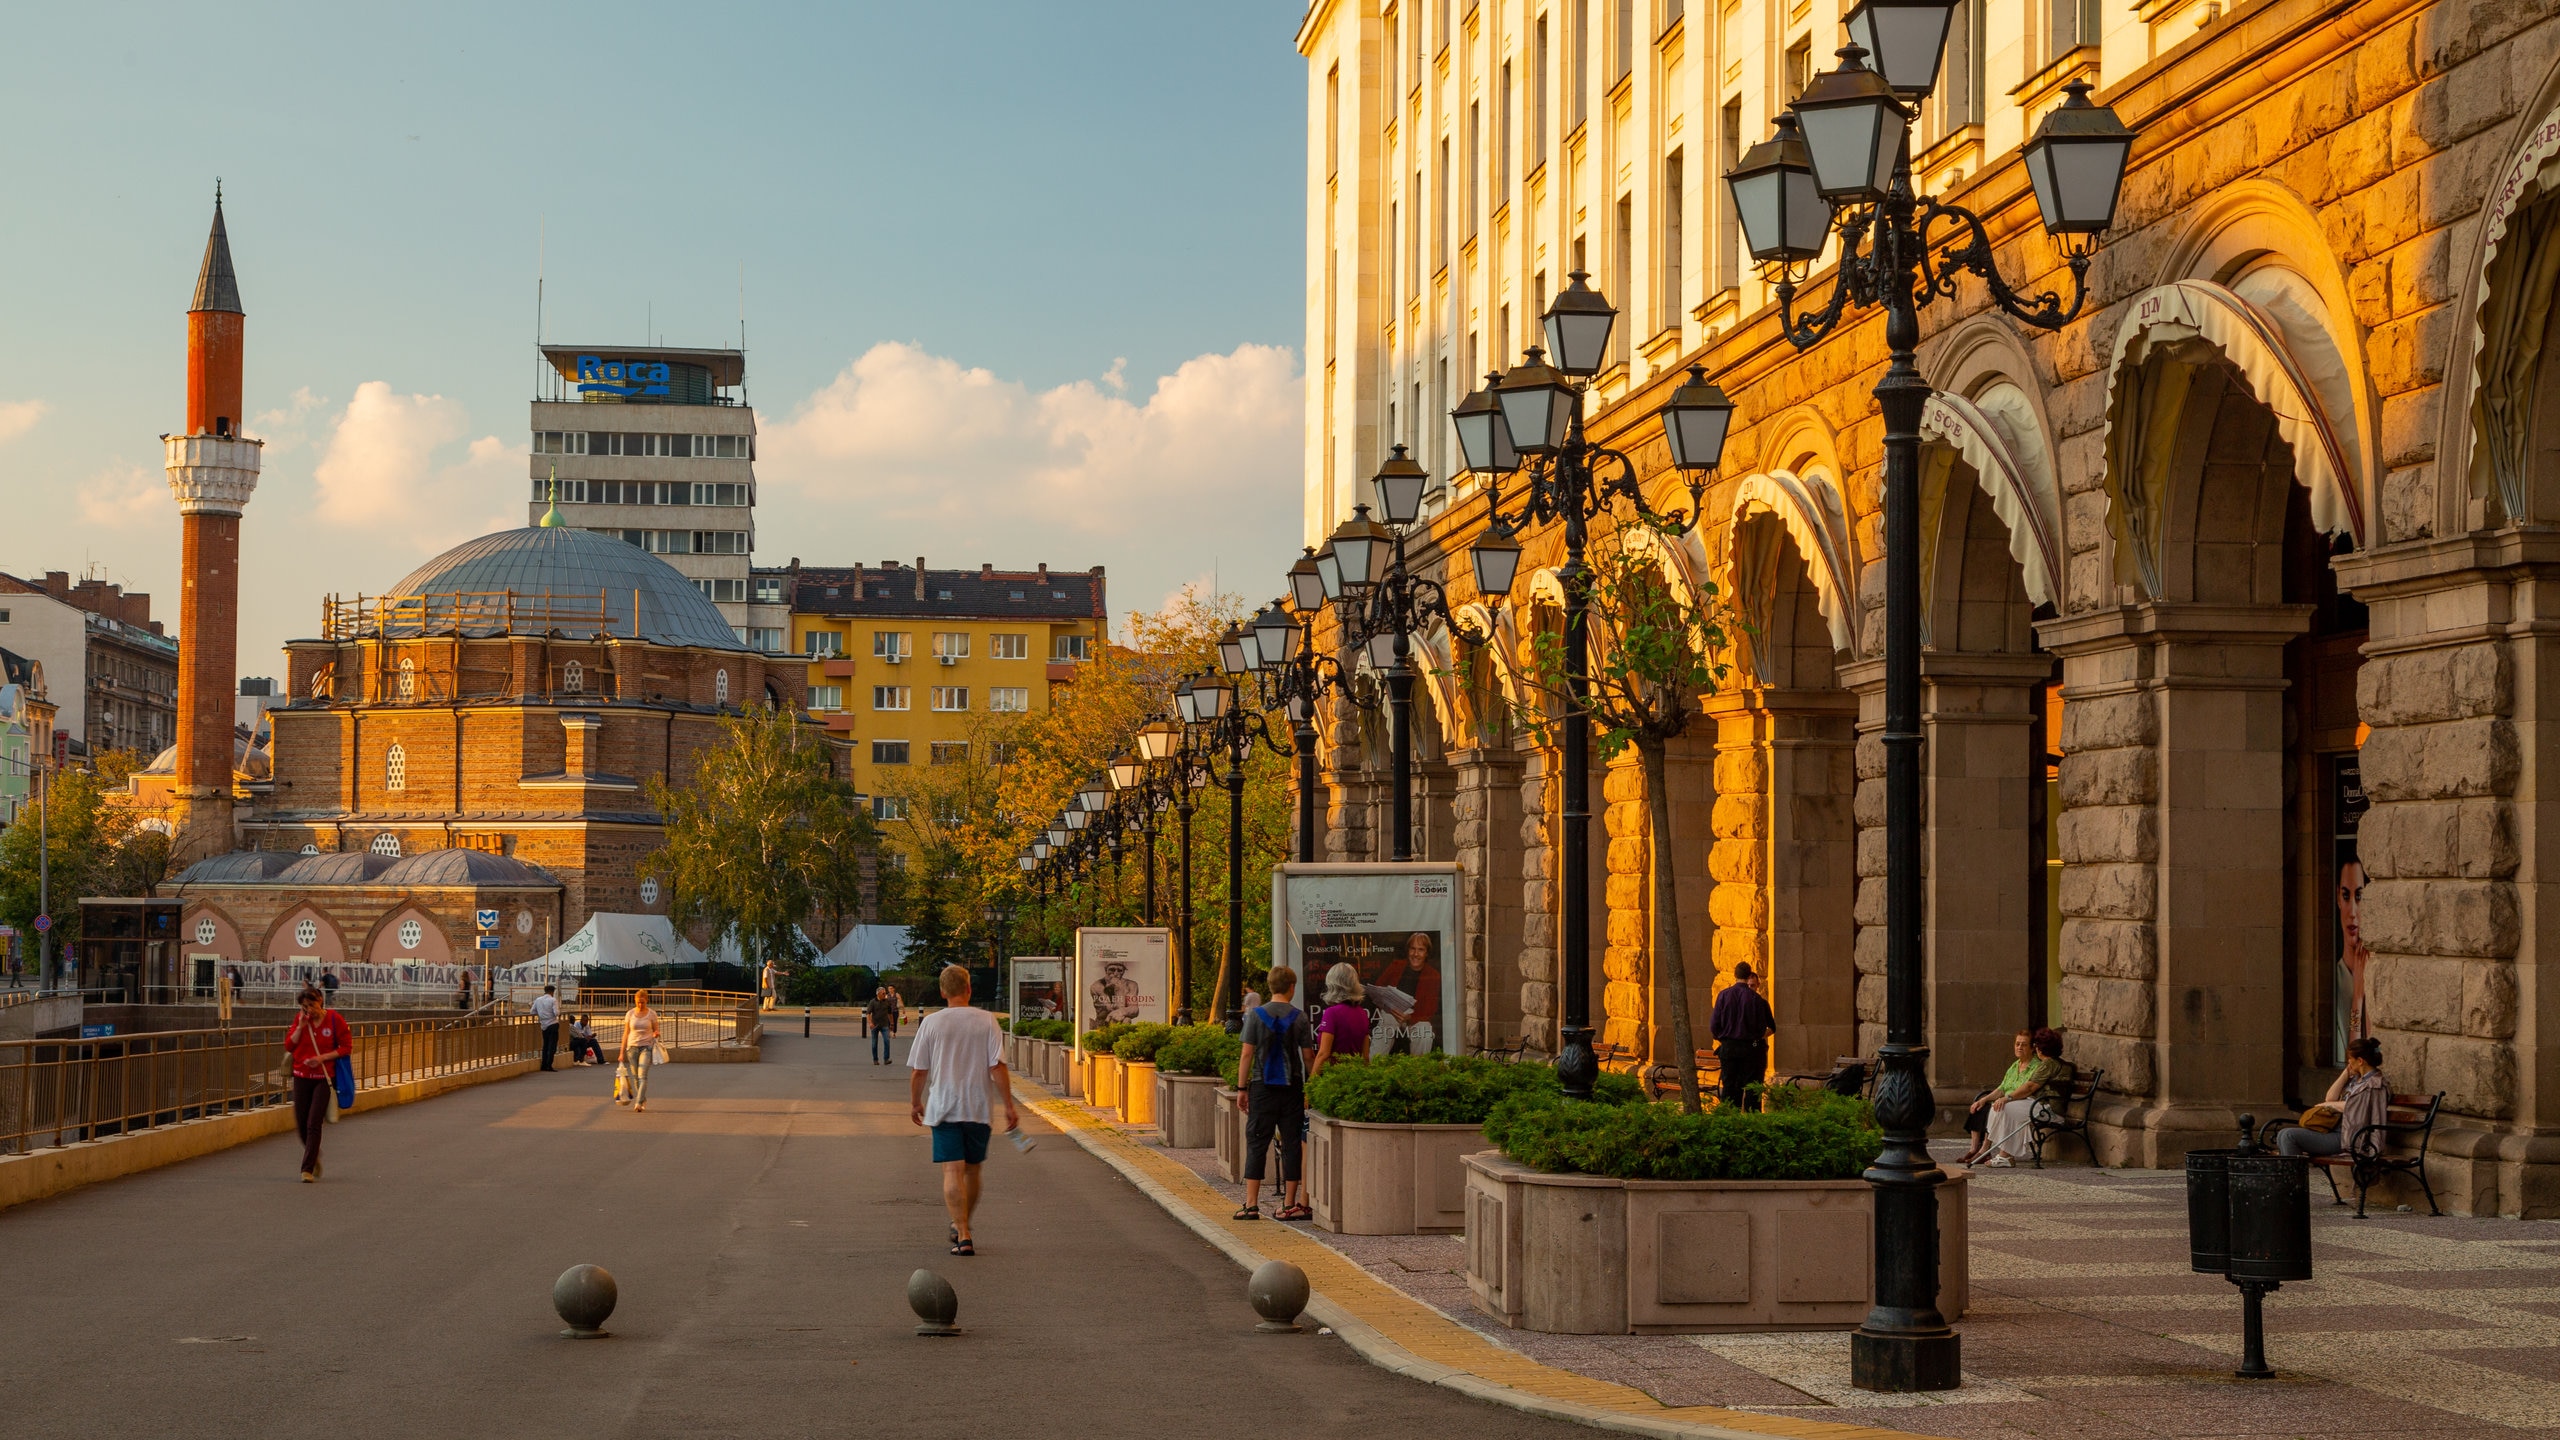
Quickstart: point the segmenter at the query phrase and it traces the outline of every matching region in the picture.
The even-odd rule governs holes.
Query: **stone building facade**
[[[2560,370],[2540,365],[2560,276],[2560,5],[2258,0],[2208,14],[2100,6],[2099,42],[2056,59],[2034,41],[2035,9],[1988,0],[1976,24],[2028,37],[1977,52],[2027,123],[1968,141],[1981,159],[1937,163],[1952,134],[1923,116],[1922,187],[1983,216],[2004,275],[2027,292],[2069,292],[2062,256],[2039,226],[2015,146],[2060,63],[2139,131],[2115,226],[2090,267],[2087,306],[2058,333],[2013,325],[1991,309],[1978,281],[1922,310],[1929,1045],[1942,1104],[1994,1079],[2016,1027],[2049,1023],[2084,1069],[2104,1068],[2099,1156],[2171,1167],[2239,1116],[2319,1098],[2346,1040],[2369,1033],[2397,1090],[2445,1096],[2430,1175],[2448,1206],[2483,1214],[2560,1214],[2560,926],[2541,914],[2542,882],[2560,872],[2560,770],[2539,765],[2552,656],[2540,582],[2560,560]],[[1663,985],[1644,940],[1649,847],[1669,845],[1682,895],[1694,1004],[1748,958],[1772,975],[1781,1072],[1870,1051],[1881,1036],[1882,429],[1870,391],[1887,358],[1872,312],[1800,355],[1750,282],[1701,294],[1689,269],[1675,340],[1648,344],[1662,257],[1606,255],[1593,280],[1629,313],[1634,347],[1595,386],[1593,436],[1631,456],[1659,505],[1686,504],[1652,418],[1688,363],[1702,364],[1739,403],[1736,429],[1695,533],[1661,548],[1665,570],[1734,608],[1734,678],[1683,743],[1672,835],[1649,833],[1638,777],[1595,776],[1593,1011],[1608,1039],[1659,1055]],[[1390,439],[1385,400],[1520,274],[1479,274],[1422,338],[1390,336],[1387,201],[1416,187],[1391,124],[1437,147],[1536,55],[1539,16],[1580,7],[1480,0],[1425,67],[1452,94],[1390,115],[1375,104],[1392,15],[1371,4],[1318,4],[1299,35],[1319,96],[1311,105],[1310,541],[1355,500]],[[1470,1043],[1552,1045],[1554,755],[1427,683],[1422,854],[1467,862],[1481,952],[1468,958]],[[1634,65],[1587,113],[1634,136],[1603,173],[1642,178],[1729,104],[1708,76],[1765,75],[1797,12],[1686,17],[1686,65]],[[1386,772],[1372,721],[1348,708],[1330,714],[1328,845],[1345,856],[1374,854]],[[1553,618],[1555,535],[1527,536],[1517,593],[1479,615],[1495,625],[1497,658]],[[1465,548],[1485,513],[1455,482],[1416,536],[1419,554],[1464,601]],[[1532,156],[1447,186],[1450,208],[1480,189],[1535,214]],[[1693,166],[1679,204],[1720,205],[1719,164]],[[1817,5],[1815,55],[1836,44],[1836,8]],[[1571,134],[1553,140],[1544,175],[1572,174]],[[1435,208],[1455,234],[1497,225]],[[1414,283],[1464,288],[1463,264]]]

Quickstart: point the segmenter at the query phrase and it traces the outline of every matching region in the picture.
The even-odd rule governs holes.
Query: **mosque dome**
[[[458,545],[402,578],[376,605],[381,632],[393,638],[460,631],[467,635],[556,632],[572,639],[594,634],[640,637],[660,644],[740,651],[748,649],[711,601],[670,564],[620,539],[600,533],[554,525],[499,531]]]

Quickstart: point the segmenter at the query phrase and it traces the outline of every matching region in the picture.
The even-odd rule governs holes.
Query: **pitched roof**
[[[801,568],[797,574],[794,610],[806,613],[849,616],[973,618],[1108,619],[1105,578],[1101,567],[1088,571],[1007,572],[991,570],[925,569],[920,599],[915,566]]]
[[[221,311],[244,313],[236,283],[219,193],[217,188],[216,209],[190,312]]]

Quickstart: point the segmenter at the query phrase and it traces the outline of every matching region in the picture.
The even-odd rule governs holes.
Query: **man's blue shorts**
[[[931,1126],[933,1162],[937,1164],[961,1160],[973,1165],[984,1163],[987,1156],[993,1129],[990,1123],[950,1121]]]

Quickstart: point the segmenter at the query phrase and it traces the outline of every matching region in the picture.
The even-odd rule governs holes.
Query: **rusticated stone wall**
[[[2105,1067],[2113,1088],[2127,1095],[2148,1096],[2157,1088],[2152,1049],[2157,1030],[2153,995],[2158,976],[2157,888],[2159,775],[2157,711],[2153,696],[2135,689],[2080,697],[2064,709],[2059,774],[2063,810],[2057,822],[2058,857],[2064,861],[2058,906],[2062,917],[2060,1012],[2052,1019],[2071,1034],[2076,1062],[2084,1068]]]

